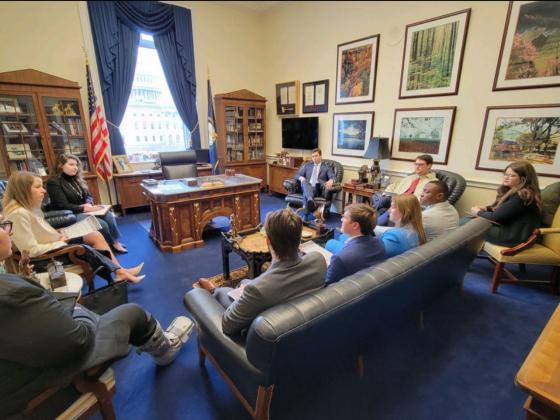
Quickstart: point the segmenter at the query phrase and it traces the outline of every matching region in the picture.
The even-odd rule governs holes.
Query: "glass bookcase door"
[[[225,106],[225,113],[226,135],[226,161],[229,162],[244,161],[244,115],[245,111],[243,107],[233,106]]]
[[[264,136],[265,130],[264,109],[260,107],[248,107],[248,137],[249,139],[248,160],[265,160],[265,147]]]
[[[45,114],[47,118],[48,130],[49,135],[54,154],[56,158],[62,153],[76,155],[82,162],[83,169],[86,173],[90,171],[88,158],[87,141],[84,133],[79,104],[77,99],[63,98],[43,97],[42,99]]]
[[[2,94],[0,97],[0,122],[1,132],[6,148],[9,170],[10,173],[21,171],[30,171],[42,176],[48,175],[48,164],[38,124],[36,112],[33,102],[33,96],[15,95],[8,95]],[[2,172],[7,172],[4,167]]]

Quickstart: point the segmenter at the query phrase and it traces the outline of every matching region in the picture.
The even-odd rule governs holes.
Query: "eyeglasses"
[[[516,174],[510,174],[504,173],[503,176],[505,178],[513,178],[520,177]]]
[[[3,221],[5,222],[0,222],[0,229],[6,232],[7,233],[11,233],[12,228],[13,224],[11,221]]]

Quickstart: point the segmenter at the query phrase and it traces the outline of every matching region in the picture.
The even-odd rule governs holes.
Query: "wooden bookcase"
[[[71,153],[78,156],[82,162],[86,181],[96,203],[100,202],[99,191],[96,175],[91,172],[92,164],[90,153],[90,146],[80,93],[80,87],[77,83],[32,69],[0,73],[0,178],[7,178],[15,171],[25,170],[36,173],[44,178],[54,172],[58,155],[62,153]]]
[[[267,170],[266,163],[266,98],[244,89],[238,91],[215,95],[216,118],[218,141],[218,152],[221,166],[225,169],[235,169],[236,173],[240,173],[262,179],[261,187],[265,187]]]

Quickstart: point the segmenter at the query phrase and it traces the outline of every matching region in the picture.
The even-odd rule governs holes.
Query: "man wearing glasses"
[[[413,194],[420,200],[421,195],[424,187],[429,181],[437,180],[435,173],[431,172],[433,161],[432,156],[425,154],[416,157],[415,162],[415,173],[389,185],[384,191],[382,200],[375,206],[378,210],[387,209],[390,207],[391,201],[391,195],[402,194]],[[381,226],[386,226],[388,221],[388,211],[379,217],[377,225]],[[390,195],[385,194],[390,193]]]

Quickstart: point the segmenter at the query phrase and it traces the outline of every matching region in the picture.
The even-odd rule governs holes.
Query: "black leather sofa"
[[[45,216],[45,220],[52,226],[56,229],[68,226],[76,222],[76,217],[71,210],[50,210],[50,200],[48,196],[46,196],[42,206],[43,211]],[[1,214],[2,206],[1,201],[2,201],[5,190],[7,186],[7,180],[0,180],[0,212]]]
[[[250,327],[246,339],[228,336],[222,333],[221,320],[224,309],[205,289],[194,289],[185,294],[184,303],[196,322],[201,367],[207,355],[250,414],[257,419],[267,419],[274,385],[287,386],[282,380],[284,372],[296,372],[303,375],[314,366],[321,368],[344,356],[359,356],[367,343],[380,338],[391,322],[404,317],[410,320],[429,306],[436,297],[453,287],[461,286],[467,269],[480,250],[490,224],[482,219],[475,219],[433,241],[350,276],[326,288],[310,293],[269,309],[256,318]]]
[[[335,177],[333,186],[330,190],[324,189],[322,196],[316,197],[315,196],[314,201],[317,207],[325,204],[325,216],[327,216],[330,210],[330,206],[337,193],[341,191],[342,187],[341,185],[344,172],[343,166],[338,161],[327,159],[322,159],[322,164],[332,167]],[[288,193],[285,199],[290,206],[294,206],[300,208],[304,206],[303,192],[301,186],[301,182],[295,178],[284,179],[283,185],[287,192]]]

